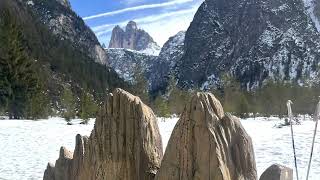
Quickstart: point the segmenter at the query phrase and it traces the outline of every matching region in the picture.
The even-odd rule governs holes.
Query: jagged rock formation
[[[55,172],[54,165],[50,163],[48,163],[46,170],[45,170],[43,179],[46,180],[55,180],[55,174],[54,174]]]
[[[109,59],[109,64],[119,75],[121,77],[128,82],[129,82],[133,83],[136,75],[141,73],[144,76],[147,81],[152,73],[152,72],[151,68],[157,59],[157,56],[149,55],[140,52],[127,49],[117,49],[111,48],[109,49],[105,49],[107,53],[108,61]]]
[[[139,97],[134,96],[120,89],[116,89],[113,93],[108,96],[105,105],[98,116],[93,130],[89,138],[77,135],[76,140],[76,146],[73,154],[61,147],[59,159],[56,162],[55,168],[48,164],[47,170],[45,171],[44,180],[104,180],[106,179],[121,180],[129,179],[134,180],[152,180],[159,169],[162,156],[162,144],[155,116],[150,108],[143,104]]]
[[[264,171],[260,178],[260,180],[293,180],[293,171],[292,169],[278,164],[275,164],[271,166]]]
[[[230,74],[235,78],[241,82],[242,87],[249,89],[261,87],[267,79],[303,84],[317,83],[319,81],[318,74],[319,76],[320,37],[314,24],[309,16],[305,8],[302,0],[281,0],[276,2],[271,0],[232,0],[228,1],[220,0],[206,0],[199,8],[186,34],[185,47],[186,52],[179,64],[179,73],[178,77],[180,86],[189,88],[206,86],[216,87],[221,84],[221,78],[225,73]]]
[[[43,24],[47,26],[50,31],[57,36],[62,40],[66,40],[70,41],[73,46],[91,58],[96,62],[103,64],[107,64],[107,59],[106,54],[97,39],[95,35],[91,30],[84,22],[71,8],[70,2],[67,0],[52,0],[48,1],[38,0],[18,0],[23,2],[26,7],[34,14],[36,18],[40,20]]]
[[[109,48],[121,48],[134,50],[143,52],[144,53],[154,55],[158,55],[160,50],[160,48],[157,44],[149,34],[143,30],[138,28],[136,23],[134,21],[130,21],[124,30],[119,26],[117,26],[113,29],[111,39],[109,44]]]
[[[210,93],[197,93],[192,99],[190,104],[186,106],[185,110],[182,114],[173,131],[170,139],[159,171],[156,176],[155,180],[187,180],[200,179],[223,180],[257,180],[257,175],[253,147],[251,139],[246,132],[237,118],[229,114],[225,114],[220,102]]]

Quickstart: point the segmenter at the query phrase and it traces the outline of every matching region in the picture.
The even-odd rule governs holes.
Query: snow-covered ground
[[[59,150],[62,145],[73,151],[75,144],[75,138],[76,134],[89,135],[93,127],[94,122],[90,120],[89,125],[79,125],[80,121],[75,121],[73,126],[68,126],[64,120],[60,118],[52,118],[48,120],[36,121],[6,120],[0,120],[0,180],[39,180],[43,178],[43,174],[48,162],[55,162],[59,155]]]
[[[89,135],[93,127],[94,122],[90,121],[89,125],[80,125],[78,120],[75,125],[69,126],[60,118],[52,118],[48,120],[38,121],[20,121],[0,120],[0,180],[41,180],[48,161],[53,162],[58,158],[60,146],[65,146],[70,150],[74,149],[76,134]],[[293,168],[293,162],[290,132],[289,126],[279,129],[273,126],[280,123],[279,119],[256,118],[255,120],[252,119],[242,120],[243,125],[253,140],[258,171],[259,176],[268,166],[274,163],[278,163],[286,165]],[[314,126],[314,122],[310,121],[306,121],[298,126],[294,126],[298,158],[300,178],[305,178],[307,164],[309,156],[313,130]],[[164,146],[166,146],[178,118],[165,119],[159,118],[158,120]],[[311,172],[311,180],[320,180],[320,133],[319,131],[316,142]]]
[[[280,123],[279,119],[275,118],[271,119],[263,118],[257,118],[256,120],[250,119],[242,120],[243,125],[251,137],[253,141],[258,172],[259,175],[261,175],[265,169],[272,164],[277,163],[285,165],[294,169],[294,162],[291,137],[291,132],[289,126],[281,128],[274,128],[274,125]],[[301,123],[302,125],[293,125],[294,131],[297,157],[299,174],[300,179],[305,179],[307,171],[307,166],[309,159],[315,123],[310,119]],[[320,180],[320,133],[318,128],[318,134],[316,140],[311,170],[309,179],[316,180]]]

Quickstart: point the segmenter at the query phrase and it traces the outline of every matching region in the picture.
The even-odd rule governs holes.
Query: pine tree
[[[98,108],[98,107],[95,101],[94,100],[93,96],[85,91],[83,91],[82,94],[80,101],[80,118],[83,119],[83,123],[86,124],[88,123],[89,118],[94,118],[96,115]]]
[[[222,76],[222,79],[224,83],[223,92],[223,105],[226,111],[231,112],[236,112],[237,110],[237,102],[239,97],[240,91],[241,93],[240,83],[235,79],[229,75],[227,74],[226,74]]]
[[[137,65],[134,71],[134,77],[133,94],[139,97],[140,97],[143,102],[148,104],[149,102],[148,84],[141,67],[141,65]]]
[[[31,119],[35,119],[46,118],[51,114],[50,103],[50,101],[47,92],[42,89],[43,88],[38,88],[38,90],[30,97],[28,102],[27,105],[27,117]]]
[[[170,115],[170,114],[167,101],[163,97],[159,95],[155,100],[154,104],[155,108],[156,114],[161,117],[169,117]]]
[[[37,80],[34,69],[32,60],[28,55],[27,44],[23,35],[20,27],[16,24],[15,19],[10,16],[10,13],[6,12],[2,12],[1,16],[4,17],[1,26],[2,31],[0,35],[3,44],[7,49],[7,51],[4,51],[1,58],[1,76],[0,89],[2,89],[0,96],[1,103],[6,105],[8,110],[9,116],[12,120],[12,118],[18,119],[24,117],[26,108],[25,106],[29,96],[35,91],[35,87]]]
[[[250,112],[249,108],[249,104],[246,96],[245,93],[241,92],[243,93],[239,93],[236,104],[236,108],[235,110],[236,114],[240,116],[241,118],[245,118],[249,116],[246,115]]]
[[[177,84],[175,78],[172,76],[171,76],[168,84],[168,88],[167,90],[169,94],[168,101],[168,105],[170,113],[171,114],[178,114],[182,113],[183,110],[185,105],[189,100],[191,98],[191,94],[187,91],[182,90],[177,87],[176,84]]]
[[[9,86],[10,88],[10,84],[8,80],[8,74],[9,70],[8,69],[8,65],[6,60],[0,57],[0,91],[0,105],[1,109],[5,110],[7,108],[8,102],[8,98],[10,91]]]
[[[62,115],[65,120],[69,123],[70,123],[72,118],[75,118],[76,112],[76,103],[75,98],[70,88],[66,87],[65,87],[62,94],[61,101],[62,106],[63,110]]]

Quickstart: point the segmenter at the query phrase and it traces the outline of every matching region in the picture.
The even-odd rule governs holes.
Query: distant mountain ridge
[[[117,26],[113,29],[111,39],[109,44],[109,48],[121,48],[139,51],[146,54],[154,55],[158,55],[160,51],[160,47],[147,32],[143,30],[138,28],[137,23],[133,21],[129,21],[124,31],[120,26]]]
[[[137,73],[142,73],[148,83],[148,88],[151,93],[156,93],[159,91],[163,92],[165,91],[171,76],[175,76],[175,72],[176,64],[180,59],[184,52],[184,42],[185,32],[181,31],[175,35],[169,38],[169,39],[164,45],[161,49],[160,54],[157,56],[152,55],[133,50],[121,48],[111,48],[105,49],[107,53],[109,64],[120,76],[128,82],[134,82],[134,79]],[[141,72],[137,72],[138,69]]]
[[[319,22],[319,4],[317,0],[283,0],[276,3],[266,0],[257,2],[253,0],[232,1],[225,3],[220,0],[206,0],[201,6],[195,16],[187,32],[171,38],[162,48],[159,56],[153,60],[153,64],[147,69],[152,72],[148,77],[150,92],[165,91],[167,86],[170,76],[178,81],[178,86],[185,88],[215,89],[223,87],[225,81],[224,77],[228,76],[240,82],[242,88],[248,90],[259,88],[268,82],[273,81],[303,85],[311,85],[319,83],[320,61],[320,36],[317,30]],[[180,42],[173,46],[168,46],[175,41]]]

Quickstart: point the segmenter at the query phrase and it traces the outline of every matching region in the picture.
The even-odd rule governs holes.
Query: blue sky
[[[163,45],[169,37],[174,35],[181,30],[186,30],[191,22],[196,11],[203,1],[204,0],[92,0],[88,1],[70,0],[73,9],[80,15],[96,34],[100,42],[108,45],[113,27],[117,25],[124,27],[128,21],[133,20],[137,22],[139,27],[147,31],[159,45]]]

